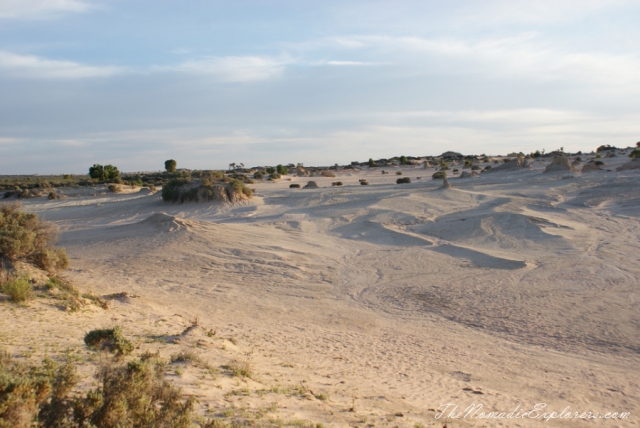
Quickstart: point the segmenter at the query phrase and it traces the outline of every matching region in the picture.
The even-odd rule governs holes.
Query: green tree
[[[89,174],[91,178],[99,180],[102,180],[104,176],[104,168],[102,165],[98,164],[94,164],[93,166],[89,168]]]
[[[91,178],[99,180],[116,180],[120,178],[120,172],[117,167],[111,165],[107,165],[103,166],[99,164],[95,164],[89,168],[89,174]]]
[[[287,175],[288,173],[288,169],[287,167],[282,165],[283,164],[279,164],[276,168],[276,172],[281,175]]]
[[[175,160],[171,159],[166,161],[165,162],[165,169],[166,171],[171,173],[175,172],[177,167],[177,163]]]
[[[401,165],[407,165],[409,162],[406,156],[405,157],[404,155],[400,157],[399,161]]]
[[[368,166],[371,167],[375,167],[376,165],[373,159],[371,157],[368,162]]]
[[[117,167],[114,166],[109,164],[104,166],[104,176],[103,180],[115,180],[120,178],[120,172]]]

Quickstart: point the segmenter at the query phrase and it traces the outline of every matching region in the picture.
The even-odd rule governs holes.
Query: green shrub
[[[640,148],[636,148],[630,153],[629,157],[632,158],[640,158]]]
[[[404,177],[402,178],[398,178],[396,181],[397,184],[404,184],[411,183],[411,179],[408,177]]]
[[[359,181],[360,185],[369,185],[368,181],[364,179],[360,179]]]
[[[110,329],[97,329],[91,331],[85,335],[84,341],[87,346],[94,349],[105,349],[116,354],[121,355],[130,354],[134,348],[133,344],[127,339],[124,336],[121,326],[117,326]]]
[[[332,186],[343,186],[343,183],[340,181],[336,182],[332,182]]]
[[[5,282],[1,287],[3,293],[9,296],[9,299],[15,302],[23,302],[31,299],[33,293],[33,289],[32,285],[27,277],[21,277]]]
[[[403,174],[402,171],[396,171],[396,173],[394,174],[398,175],[402,175]]]
[[[299,188],[301,187],[300,184],[294,183],[292,184],[290,184],[289,188]]]
[[[254,173],[254,179],[263,179],[264,177],[264,173],[262,171],[258,171]]]
[[[267,167],[266,169],[266,173],[269,174],[274,174],[272,173],[276,172],[275,168],[271,167]]]
[[[281,177],[281,175],[280,174],[276,172],[271,172],[269,176],[271,180],[280,179]]]
[[[446,172],[442,171],[435,172],[432,176],[433,179],[443,179],[447,178],[447,176]]]
[[[276,172],[281,175],[288,175],[288,169],[287,167],[282,165],[283,164],[279,164],[276,168]]]
[[[594,161],[595,165],[601,166],[605,164],[604,163],[603,161],[595,161],[595,163]]]

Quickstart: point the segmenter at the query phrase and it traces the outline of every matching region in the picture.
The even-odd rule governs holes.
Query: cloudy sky
[[[226,167],[230,162],[258,165],[302,162],[307,165],[324,165],[400,155],[435,155],[451,149],[467,154],[494,154],[541,149],[592,150],[602,143],[628,147],[640,139],[640,1],[596,0],[301,1],[111,0],[0,0],[0,174],[47,173],[85,173],[92,163],[114,164],[124,171],[161,170],[166,159],[176,158],[179,167],[198,169]]]

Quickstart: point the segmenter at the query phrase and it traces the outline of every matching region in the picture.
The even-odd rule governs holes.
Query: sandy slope
[[[640,187],[638,170],[614,172],[627,158],[606,159],[610,172],[541,174],[548,161],[534,162],[534,169],[451,179],[452,189],[439,189],[441,183],[430,178],[435,169],[400,168],[414,183],[395,185],[396,175],[381,175],[378,169],[339,173],[339,178],[315,178],[321,189],[288,189],[290,182],[307,183],[308,177],[254,185],[259,195],[244,205],[164,204],[157,193],[71,197],[54,202],[30,201],[26,207],[57,223],[63,230],[60,242],[71,254],[70,280],[103,294],[126,291],[139,297],[116,300],[109,311],[89,310],[77,315],[57,314],[58,322],[46,323],[14,309],[9,315],[47,346],[56,347],[66,334],[70,345],[80,344],[82,329],[120,323],[141,342],[141,349],[158,349],[167,354],[188,345],[204,359],[220,366],[232,358],[246,358],[256,366],[257,379],[245,381],[250,395],[225,395],[238,380],[199,378],[195,367],[174,379],[200,398],[203,407],[245,406],[251,408],[278,401],[280,417],[309,419],[335,425],[351,424],[388,426],[443,425],[436,409],[444,403],[456,403],[461,410],[476,402],[491,411],[531,410],[536,403],[546,403],[550,411],[632,412],[627,420],[571,421],[448,419],[448,426],[638,426],[640,419],[640,313],[638,303]],[[275,385],[304,386],[309,400],[296,400],[285,394],[256,395],[255,391]],[[202,327],[217,330],[211,338],[199,328],[183,336],[178,335],[197,316]],[[16,350],[31,346],[15,336],[10,339]],[[149,339],[160,337],[171,343],[163,347]],[[358,186],[359,178],[367,178],[371,186]],[[346,185],[340,188],[329,185],[339,179]],[[320,390],[328,399],[317,399]]]

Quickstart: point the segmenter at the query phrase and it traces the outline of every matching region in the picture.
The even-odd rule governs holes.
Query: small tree
[[[91,178],[99,180],[116,180],[120,178],[120,172],[117,167],[111,165],[107,165],[103,166],[99,164],[95,164],[89,168],[89,174]]]
[[[276,172],[281,175],[288,175],[288,169],[287,167],[282,165],[283,164],[279,164],[276,168]]]
[[[102,165],[98,164],[94,164],[93,166],[89,168],[89,174],[91,178],[99,180],[102,180],[104,175],[104,168]]]
[[[373,159],[371,157],[368,162],[368,166],[371,167],[375,167],[376,165]]]
[[[177,167],[177,163],[175,160],[171,159],[165,161],[165,169],[166,171],[171,173],[175,172]]]

